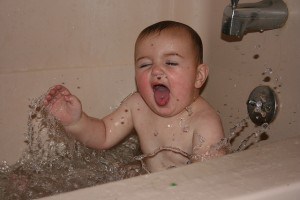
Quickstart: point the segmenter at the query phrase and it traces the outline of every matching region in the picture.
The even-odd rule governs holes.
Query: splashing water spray
[[[234,126],[230,131],[230,135],[226,140],[230,141],[235,138],[238,134],[240,132],[247,126],[247,121],[250,117],[250,120],[257,126],[257,130],[250,134],[243,140],[241,142],[237,149],[231,150],[233,152],[238,152],[247,148],[252,145],[248,144],[251,138],[256,138],[255,143],[259,142],[262,135],[264,133],[269,129],[269,125],[275,118],[278,111],[278,100],[275,92],[268,86],[259,86],[255,88],[250,94],[247,101],[247,105],[248,117],[244,119],[239,123]]]
[[[0,200],[16,200],[21,199],[23,200],[39,198],[73,190],[105,183],[143,174],[140,168],[136,165],[128,163],[134,162],[133,156],[140,154],[137,136],[132,135],[125,141],[121,144],[110,150],[101,151],[88,148],[76,141],[66,133],[62,125],[51,115],[47,111],[43,104],[45,95],[33,100],[29,106],[30,109],[28,117],[28,129],[25,135],[27,146],[20,159],[14,165],[9,165],[4,161],[0,162]]]

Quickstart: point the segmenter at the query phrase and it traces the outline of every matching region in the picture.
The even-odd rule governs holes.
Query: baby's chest
[[[164,128],[166,127],[161,128],[155,127],[148,127],[148,129],[143,129],[140,134],[139,132],[140,137],[140,141],[142,148],[146,150],[148,153],[148,151],[152,151],[156,149],[168,147],[173,148],[179,149],[188,153],[191,153],[192,149],[192,144],[193,136],[192,132],[185,132],[180,129],[181,128],[175,127],[170,127]]]

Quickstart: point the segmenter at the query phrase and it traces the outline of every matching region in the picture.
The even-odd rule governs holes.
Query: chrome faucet
[[[263,0],[259,2],[255,3],[246,3],[238,4],[239,0],[231,0],[231,5],[226,6],[224,10],[223,16],[222,29],[222,33],[229,36],[233,36],[242,37],[245,33],[250,32],[261,32],[267,30],[276,29],[282,27],[285,23],[288,17],[288,9],[285,3],[281,0]]]
[[[239,0],[231,0],[231,6],[234,8],[236,8],[237,5]]]

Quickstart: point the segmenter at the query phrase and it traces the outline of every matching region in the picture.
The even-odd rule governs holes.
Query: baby
[[[224,151],[215,146],[224,136],[222,125],[219,117],[215,110],[200,96],[200,91],[208,76],[208,67],[203,62],[202,41],[198,34],[190,27],[182,23],[171,21],[163,21],[152,25],[143,30],[137,38],[135,46],[135,77],[138,91],[126,98],[116,110],[101,119],[91,117],[82,111],[81,103],[78,98],[70,93],[64,86],[58,85],[51,89],[44,102],[48,109],[64,126],[65,130],[86,146],[99,149],[108,149],[117,144],[135,129],[138,135],[141,149],[145,156],[144,161],[148,170],[154,172],[174,167],[182,166],[192,162],[202,161],[209,158],[223,155]]]

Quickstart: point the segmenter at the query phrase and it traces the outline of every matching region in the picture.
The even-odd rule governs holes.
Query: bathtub
[[[87,199],[93,200],[94,199],[158,199],[205,199],[209,200],[230,199],[235,199],[252,200],[256,199],[269,200],[293,199],[298,200],[300,195],[300,170],[299,166],[300,162],[300,136],[282,141],[272,143],[238,153],[229,155],[203,163],[198,163],[187,166],[133,178],[121,181],[106,184],[59,195],[43,198],[43,200],[53,200],[70,199],[74,200]]]
[[[1,94],[0,113],[0,159],[12,164],[18,159],[26,146],[23,133],[27,131],[28,106],[31,100],[45,93],[53,84],[64,84],[81,99],[85,112],[92,116],[99,117],[106,115],[118,106],[122,99],[135,90],[133,63],[133,51],[135,38],[143,28],[160,20],[171,19],[186,23],[194,28],[202,36],[204,47],[204,59],[210,68],[210,76],[202,95],[214,106],[221,116],[226,134],[238,122],[247,116],[246,102],[251,90],[260,85],[267,85],[275,89],[279,102],[279,111],[268,132],[269,136],[246,151],[229,155],[203,163],[196,164],[93,187],[45,198],[44,199],[115,199],[164,199],[168,198],[179,199],[260,199],[296,199],[299,195],[300,180],[299,165],[300,95],[298,85],[300,42],[298,38],[300,31],[300,2],[296,0],[285,0],[289,10],[289,17],[284,27],[260,33],[248,33],[239,41],[227,41],[221,38],[221,22],[224,7],[231,1],[206,0],[192,0],[188,2],[180,0],[155,1],[137,0],[121,1],[117,0],[101,1],[68,0],[64,1],[0,1],[0,90]],[[250,122],[241,137],[250,133],[254,126]],[[240,2],[255,2],[255,0],[242,0]],[[236,140],[233,145],[238,145],[240,141]],[[270,79],[264,82],[267,75]]]

